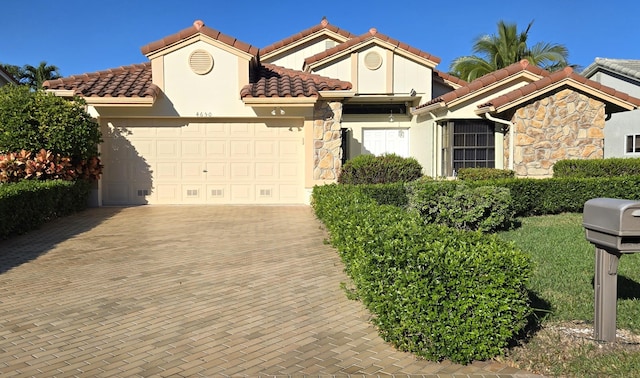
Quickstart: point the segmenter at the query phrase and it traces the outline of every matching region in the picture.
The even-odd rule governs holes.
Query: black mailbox
[[[640,252],[640,202],[622,199],[604,198],[594,198],[585,203],[583,213],[583,223],[586,233],[586,239],[595,245],[595,276],[594,285],[595,303],[594,334],[595,340],[606,341],[616,341],[617,271],[621,254]]]

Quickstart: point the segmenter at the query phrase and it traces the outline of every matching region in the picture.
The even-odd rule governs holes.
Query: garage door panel
[[[203,142],[199,140],[183,140],[180,144],[180,149],[181,147],[182,155],[181,153],[182,158],[192,158],[190,159],[205,158],[205,146]]]
[[[150,127],[148,128],[136,128],[134,129],[139,130],[148,129],[155,130],[155,136],[159,138],[170,138],[175,139],[180,137],[181,133],[182,127]]]
[[[250,203],[254,202],[254,197],[252,196],[253,190],[252,192],[253,184],[231,184],[230,187],[231,191],[230,202],[233,203]]]
[[[182,162],[180,167],[181,169],[181,173],[180,177],[182,181],[201,181],[204,171],[203,167],[201,162]]]
[[[286,159],[297,159],[301,145],[301,142],[297,140],[292,141],[291,140],[287,141],[278,141],[279,147],[279,157]]]
[[[265,157],[270,158],[277,154],[277,140],[256,140],[255,143],[255,157],[259,158]]]
[[[154,191],[156,194],[157,199],[159,203],[181,203],[180,194],[180,185],[176,183],[177,184],[167,184],[164,183],[160,184],[154,184]],[[175,202],[179,200],[180,202]]]
[[[297,163],[279,163],[279,178],[285,180],[292,180],[300,176],[300,164],[296,162]]]
[[[278,176],[278,168],[277,163],[273,162],[259,162],[255,164],[255,178],[257,181],[261,180],[265,180],[271,179]]]
[[[242,159],[251,158],[253,155],[253,141],[249,140],[230,140],[230,158],[235,159],[239,158]]]
[[[206,158],[217,159],[221,159],[229,157],[228,151],[229,151],[228,145],[228,141],[222,140],[209,140],[205,142],[206,146]]]
[[[179,155],[178,142],[174,140],[158,140],[156,146],[157,150],[156,155],[159,158],[173,158],[177,159]]]
[[[232,137],[253,137],[253,125],[251,124],[233,124],[231,125],[230,125],[228,134]]]
[[[263,124],[242,123],[191,123],[183,126],[131,127],[132,132],[121,138],[108,139],[103,149],[105,166],[103,178],[103,204],[163,203],[167,204],[196,203],[224,204],[275,203],[304,203],[303,176],[304,149],[301,130],[267,126]]]
[[[206,177],[207,181],[227,181],[229,178],[228,163],[224,162],[207,162],[205,166],[206,173]]]
[[[231,162],[230,165],[230,181],[239,180],[253,180],[253,164],[250,162]]]
[[[205,137],[222,138],[227,138],[229,129],[229,125],[224,123],[209,123],[205,125]]]

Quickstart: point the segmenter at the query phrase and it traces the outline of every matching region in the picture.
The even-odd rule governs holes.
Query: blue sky
[[[537,2],[493,0],[473,1],[427,1],[405,2],[389,0],[353,1],[349,0],[316,2],[297,0],[254,1],[184,0],[177,1],[157,0],[64,0],[58,1],[25,0],[3,2],[0,26],[0,62],[21,66],[25,64],[37,65],[41,61],[58,66],[63,76],[97,71],[147,61],[140,51],[140,47],[191,26],[194,20],[201,19],[206,25],[257,47],[263,47],[317,24],[325,15],[330,23],[360,36],[374,26],[382,33],[441,58],[439,69],[446,72],[453,58],[470,54],[473,40],[481,35],[494,33],[499,20],[516,23],[522,31],[532,19],[534,24],[529,34],[530,45],[540,41],[564,44],[568,49],[570,63],[586,67],[597,57],[624,59],[640,59],[640,2],[633,0],[597,1],[593,0],[577,1],[562,0]]]

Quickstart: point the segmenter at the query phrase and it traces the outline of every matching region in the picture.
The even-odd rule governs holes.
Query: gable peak
[[[323,16],[323,17],[320,24],[323,26],[321,27],[326,27],[329,23],[326,17],[327,16]]]
[[[193,27],[194,25],[195,29],[199,31],[204,25],[204,22],[201,20],[195,20],[193,23]]]
[[[377,29],[374,27],[373,27],[369,29],[369,33],[372,35],[376,35],[377,33]]]

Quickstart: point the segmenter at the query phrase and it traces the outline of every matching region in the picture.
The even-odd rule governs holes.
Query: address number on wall
[[[196,112],[196,117],[211,117],[213,116],[213,112]]]

